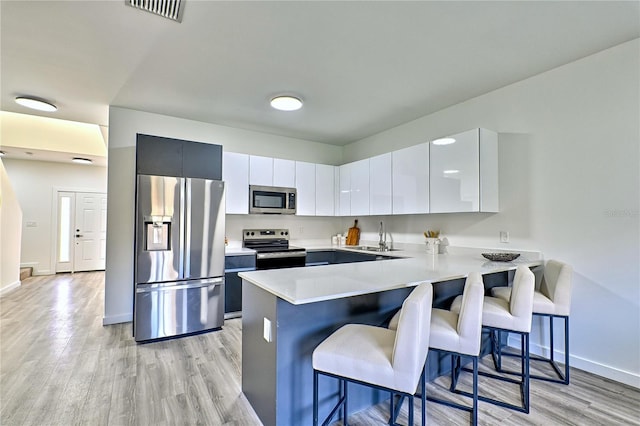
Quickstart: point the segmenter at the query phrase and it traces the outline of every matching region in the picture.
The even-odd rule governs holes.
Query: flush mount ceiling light
[[[125,4],[163,17],[177,22],[181,22],[184,8],[185,0],[125,0]]]
[[[57,107],[54,105],[41,99],[36,98],[32,97],[24,97],[20,96],[15,98],[15,102],[25,107],[41,111],[49,112],[53,112],[57,110]]]
[[[441,138],[433,141],[433,144],[436,145],[447,145],[452,144],[456,142],[456,139],[452,138]]]
[[[74,162],[80,164],[92,164],[92,160],[90,159],[78,157],[75,157],[71,160]]]
[[[302,107],[303,103],[299,98],[293,96],[285,95],[281,95],[283,96],[278,96],[271,99],[270,103],[273,108],[278,110],[285,111],[293,111],[298,110]]]

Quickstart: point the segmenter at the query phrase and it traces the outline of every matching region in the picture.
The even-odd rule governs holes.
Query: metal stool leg
[[[313,422],[314,426],[318,426],[318,372],[314,370],[313,383]]]

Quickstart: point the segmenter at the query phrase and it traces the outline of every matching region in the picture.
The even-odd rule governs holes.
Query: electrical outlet
[[[500,231],[500,242],[503,243],[509,243],[510,238],[509,233],[508,231]]]

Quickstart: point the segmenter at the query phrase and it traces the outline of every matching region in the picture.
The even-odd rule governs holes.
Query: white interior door
[[[107,198],[106,194],[100,193],[86,193],[76,192],[75,197],[74,260],[73,271],[105,270],[106,236],[106,218]]]

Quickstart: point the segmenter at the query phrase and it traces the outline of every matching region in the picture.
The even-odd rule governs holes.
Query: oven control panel
[[[243,232],[243,241],[268,240],[283,240],[281,239],[289,240],[289,229],[246,229],[241,232]]]

